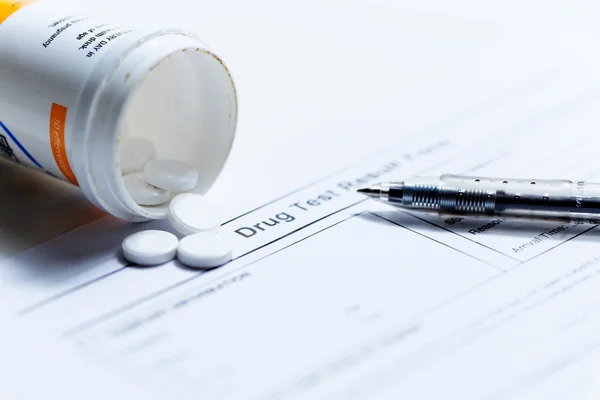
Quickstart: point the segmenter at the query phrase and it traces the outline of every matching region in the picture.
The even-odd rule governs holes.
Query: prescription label
[[[34,2],[36,0],[28,0],[12,1],[0,0],[0,23],[4,22],[8,17],[21,8],[25,6]]]
[[[77,185],[82,183],[84,171],[78,172],[77,157],[84,157],[76,143],[81,143],[86,129],[86,108],[79,106],[80,98],[87,84],[97,80],[91,79],[93,73],[107,76],[119,61],[122,54],[147,34],[81,14],[76,11],[67,12],[53,2],[26,0],[0,0],[0,154],[31,168],[40,169],[55,177]]]
[[[68,109],[64,106],[53,103],[51,108],[49,134],[50,132],[50,143],[52,148],[52,152],[57,165],[64,177],[74,185],[78,185],[78,183],[74,173],[71,168],[67,156],[65,138],[65,126]]]

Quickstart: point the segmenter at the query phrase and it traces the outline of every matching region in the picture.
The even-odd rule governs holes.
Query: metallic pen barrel
[[[397,183],[383,183],[358,191],[373,198],[410,210],[439,214],[443,216],[492,217],[559,221],[564,222],[577,222],[600,223],[600,184],[581,181],[521,179],[506,179],[449,175],[444,175],[438,178],[417,178]]]

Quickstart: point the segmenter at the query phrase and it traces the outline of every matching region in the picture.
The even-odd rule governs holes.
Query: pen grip
[[[590,183],[583,181],[533,179],[511,179],[450,175],[442,175],[437,185],[431,185],[431,180],[425,180],[405,183],[403,205],[426,212],[436,210],[441,216],[469,216],[492,217],[511,219],[530,219],[572,222],[600,223],[600,184]]]

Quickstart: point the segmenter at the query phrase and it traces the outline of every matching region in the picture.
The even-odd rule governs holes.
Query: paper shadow
[[[143,229],[170,229],[164,221],[136,224],[120,220],[105,213],[92,205],[78,188],[44,174],[0,160],[0,183],[2,190],[0,197],[0,265],[2,281],[0,286],[9,287],[24,283],[45,289],[54,284],[60,285],[70,280],[86,279],[129,264],[122,257],[121,242],[127,235]]]
[[[71,185],[53,178],[49,175],[1,160],[0,161],[0,186],[2,190],[0,197],[0,254],[7,256],[13,255],[26,249],[54,238],[106,215],[89,203],[79,189]]]

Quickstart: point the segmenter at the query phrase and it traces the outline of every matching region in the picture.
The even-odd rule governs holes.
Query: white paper
[[[459,80],[472,86],[453,89],[451,80],[439,78],[448,86],[415,84],[396,102],[380,77],[358,80],[359,92],[381,96],[375,104],[339,92],[327,101],[303,93],[289,97],[294,112],[274,98],[262,99],[272,107],[267,115],[291,113],[265,122],[258,117],[265,104],[251,104],[250,123],[240,126],[240,138],[230,164],[211,196],[221,200],[230,221],[222,227],[235,243],[235,261],[208,273],[187,269],[175,262],[156,268],[130,268],[117,252],[122,238],[135,230],[153,228],[170,229],[165,221],[133,226],[108,217],[0,262],[0,322],[14,327],[0,343],[0,366],[8,391],[27,398],[81,398],[86,394],[115,398],[240,399],[430,399],[583,398],[599,394],[597,381],[600,320],[597,310],[600,264],[596,226],[443,219],[404,212],[365,199],[354,191],[368,184],[410,176],[451,173],[542,178],[598,179],[599,138],[600,81],[593,61],[549,56],[547,65],[538,56],[526,58],[528,44],[509,40],[497,42],[507,56],[496,55],[487,45],[473,43],[463,48],[457,42],[449,48],[471,60],[448,60],[449,74],[467,64],[472,77]],[[347,77],[373,68],[363,57],[349,70],[326,76],[310,71],[327,95],[349,87]],[[364,44],[357,37],[336,55],[351,61]],[[385,71],[400,65],[401,54],[389,53],[378,62]],[[358,10],[341,12],[341,27],[361,19]],[[302,118],[312,101],[330,107],[334,98],[343,104],[330,110],[316,108]],[[384,40],[386,27],[378,24],[370,37]],[[242,81],[252,88],[255,83],[242,72]],[[312,61],[304,60],[304,68],[315,68]],[[515,57],[516,66],[505,60],[508,55]],[[396,39],[386,41],[388,52]],[[422,40],[435,49],[436,41]],[[414,76],[423,83],[427,74]],[[317,18],[317,27],[329,26]],[[327,42],[316,53],[331,47]]]

